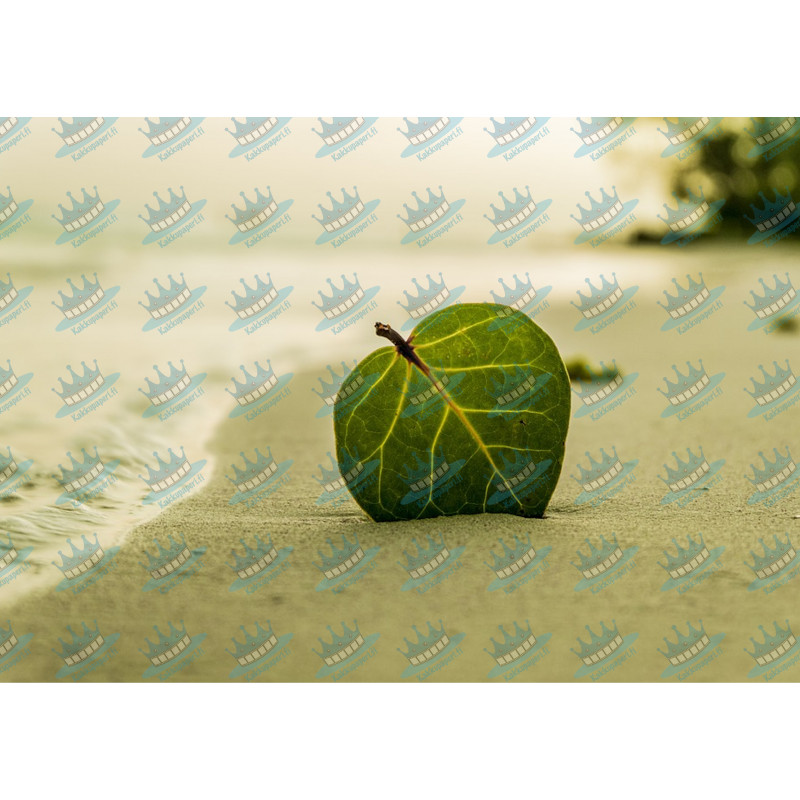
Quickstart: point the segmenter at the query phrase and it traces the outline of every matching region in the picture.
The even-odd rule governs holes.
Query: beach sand
[[[498,514],[372,524],[353,502],[317,505],[321,487],[312,476],[333,448],[331,416],[316,418],[321,400],[312,392],[325,368],[300,372],[291,381],[291,394],[257,419],[225,419],[208,445],[217,465],[202,489],[129,533],[109,572],[79,593],[40,588],[4,609],[17,634],[36,632],[23,663],[0,674],[0,680],[53,681],[63,662],[51,649],[83,620],[97,623],[104,636],[118,634],[113,653],[80,677],[87,681],[140,681],[148,667],[145,638],[182,620],[190,637],[203,639],[179,671],[159,675],[170,680],[350,681],[485,681],[495,665],[490,638],[503,642],[498,624],[510,632],[527,619],[536,638],[551,637],[524,670],[495,677],[523,681],[658,681],[667,669],[663,638],[701,620],[709,638],[725,633],[713,657],[684,679],[699,681],[745,681],[755,662],[744,650],[762,624],[771,634],[773,620],[798,626],[795,579],[771,591],[748,591],[754,573],[743,563],[761,536],[798,539],[800,499],[793,493],[769,507],[746,502],[753,489],[743,476],[759,452],[798,445],[797,406],[771,421],[746,418],[752,399],[742,391],[759,364],[790,357],[797,349],[797,336],[745,331],[753,314],[740,301],[761,272],[729,273],[719,259],[703,272],[709,286],[725,283],[724,308],[685,336],[659,330],[665,316],[655,304],[662,292],[643,287],[636,297],[638,308],[597,335],[574,332],[578,312],[566,303],[556,303],[536,320],[554,337],[565,358],[584,353],[594,362],[615,357],[623,373],[637,372],[636,394],[599,420],[573,418],[562,475],[545,519],[533,520]],[[684,421],[659,416],[667,401],[656,391],[673,362],[681,367],[700,358],[710,374],[725,371],[723,395]],[[660,503],[668,488],[658,477],[673,450],[682,455],[700,445],[709,461],[724,459],[720,481],[681,508]],[[228,504],[235,489],[225,475],[257,446],[280,462],[291,459],[287,483],[251,507]],[[597,506],[577,504],[576,464],[615,446],[623,463],[636,460],[635,481]],[[168,591],[142,591],[150,576],[140,563],[156,537],[164,543],[168,534],[184,535],[190,549],[206,548],[192,575],[172,582]],[[683,545],[700,531],[709,549],[724,548],[702,579],[686,591],[661,591],[668,576],[659,564],[674,537]],[[293,548],[271,579],[252,592],[232,590],[231,548],[241,551],[240,538],[251,544],[256,533],[279,548]],[[615,533],[621,549],[639,548],[606,586],[575,590],[582,577],[573,565],[588,536],[595,543]],[[319,590],[323,575],[317,567],[327,537],[338,545],[342,534],[357,540],[372,559],[341,591]],[[270,620],[276,636],[293,635],[283,649],[247,676],[233,678],[232,638]],[[548,554],[514,586],[488,591],[495,576],[486,563],[517,535]],[[410,578],[399,562],[429,535],[442,536],[452,557],[438,582],[403,590]],[[609,660],[609,670],[580,676],[581,662],[571,648],[614,619],[624,642],[625,656]],[[404,637],[416,642],[413,626],[425,633],[440,620],[452,642],[448,656],[409,676]],[[312,649],[355,620],[368,645],[334,673],[319,675],[323,662]],[[364,334],[364,351],[346,354],[360,358],[378,344]],[[795,668],[774,675],[776,681],[798,679]]]

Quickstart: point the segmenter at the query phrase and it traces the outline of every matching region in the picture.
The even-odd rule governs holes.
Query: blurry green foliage
[[[800,135],[796,135],[792,144],[779,152],[779,146],[763,155],[750,156],[756,142],[753,135],[754,128],[764,122],[765,118],[723,120],[721,133],[707,141],[700,150],[681,163],[673,178],[673,189],[679,197],[686,198],[689,189],[695,192],[701,186],[707,199],[725,198],[726,202],[721,211],[723,219],[722,224],[712,229],[709,235],[732,236],[749,236],[756,230],[745,216],[753,217],[753,205],[763,209],[764,203],[758,192],[762,192],[769,201],[775,200],[775,188],[785,195],[788,188],[796,202],[800,201],[797,192],[800,170]],[[783,118],[772,118],[776,125]]]

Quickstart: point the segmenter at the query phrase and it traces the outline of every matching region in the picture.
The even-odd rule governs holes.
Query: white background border
[[[795,70],[796,4],[650,3],[614,0],[552,4],[439,2],[235,2],[204,7],[195,2],[28,3],[6,0],[2,13],[2,112],[28,116],[201,114],[206,116],[275,113],[295,116],[344,114],[575,115],[773,115],[796,113]],[[7,684],[2,691],[3,780],[42,797],[49,787],[60,797],[206,797],[267,796],[281,788],[294,798],[314,791],[317,797],[506,797],[548,792],[558,797],[697,797],[704,793],[736,797],[773,790],[763,784],[763,766],[786,748],[798,688],[732,685],[434,685],[276,685],[64,686]]]

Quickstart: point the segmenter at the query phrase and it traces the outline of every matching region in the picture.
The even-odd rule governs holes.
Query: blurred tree
[[[750,236],[756,228],[745,216],[752,218],[754,214],[753,206],[760,209],[766,204],[758,192],[763,192],[768,201],[774,201],[776,188],[783,196],[789,191],[796,203],[800,201],[796,194],[800,172],[800,119],[791,124],[792,118],[774,118],[728,119],[722,122],[722,132],[705,144],[699,152],[682,162],[673,179],[673,190],[682,198],[687,198],[687,190],[697,191],[700,185],[708,199],[726,198],[726,202],[722,209],[722,224],[710,230],[709,235],[734,236]],[[760,146],[757,137],[764,141],[764,136],[773,138]],[[771,133],[788,125],[782,134]]]

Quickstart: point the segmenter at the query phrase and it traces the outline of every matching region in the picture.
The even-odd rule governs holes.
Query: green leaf
[[[380,521],[475,513],[508,513],[530,517],[542,517],[561,471],[570,412],[570,384],[562,359],[551,338],[525,315],[506,306],[487,304],[456,304],[433,313],[417,325],[408,341],[410,358],[418,357],[422,366],[414,365],[394,347],[380,347],[360,362],[343,383],[333,411],[338,465],[356,502],[373,520]]]

